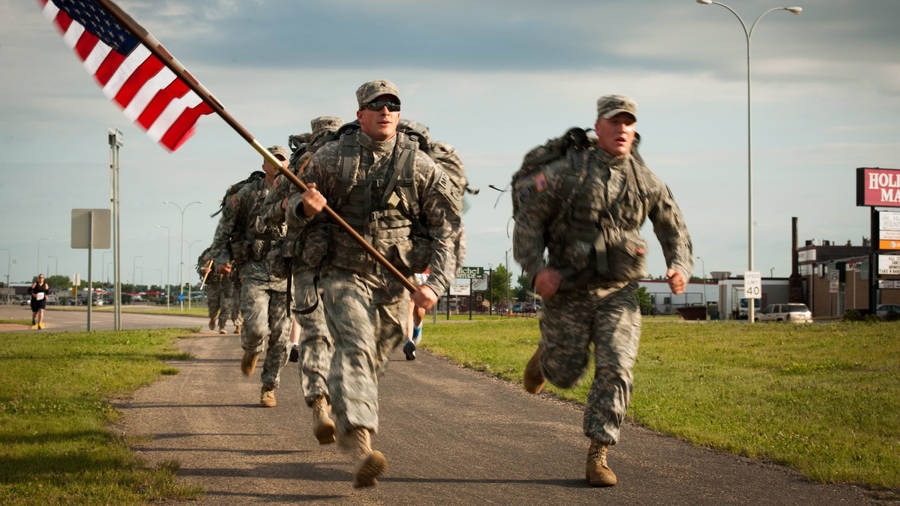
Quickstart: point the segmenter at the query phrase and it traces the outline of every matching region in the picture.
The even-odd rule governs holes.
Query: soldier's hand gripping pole
[[[183,80],[205,103],[268,161],[276,167],[289,180],[304,192],[308,190],[307,186],[295,175],[282,166],[281,162],[265,149],[241,124],[236,121],[204,86],[192,76],[182,64],[169,53],[157,39],[120,8],[111,0],[97,0],[97,2],[124,26],[139,40],[177,76]],[[372,257],[386,268],[411,292],[416,292],[416,286],[409,280],[332,209],[326,205],[323,210],[340,226],[346,230]]]
[[[211,270],[213,264],[213,260],[211,259],[206,267],[205,272],[205,273],[201,282],[199,289],[202,290],[205,284],[205,282]]]

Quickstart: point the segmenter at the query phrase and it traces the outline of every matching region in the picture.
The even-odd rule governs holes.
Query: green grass
[[[0,324],[8,324],[31,325],[31,320],[25,319],[17,320],[19,319],[0,319]]]
[[[900,322],[870,323],[827,323],[808,325],[713,322],[690,324],[646,319],[635,371],[635,392],[628,416],[643,426],[713,448],[788,465],[817,481],[851,483],[894,489],[900,488]],[[518,382],[540,336],[535,319],[515,319],[458,325],[427,325],[423,347],[470,367]],[[592,373],[580,385],[568,390],[547,387],[560,397],[584,404]]]
[[[177,370],[167,366],[164,360],[188,358],[172,347],[173,339],[186,334],[185,329],[92,332],[41,333],[39,339],[32,333],[9,333],[0,335],[0,361],[4,370],[0,377],[0,504],[128,504],[170,499],[198,498],[199,489],[175,484],[176,462],[164,462],[154,469],[148,468],[129,449],[126,443],[107,430],[108,425],[118,419],[119,413],[108,404],[111,398],[126,397],[137,388],[149,384],[163,374],[176,374]]]
[[[140,307],[133,307],[126,305],[122,305],[122,312],[128,313],[147,314],[185,315],[188,316],[201,316],[205,317],[209,314],[206,306],[201,306],[193,305],[189,311],[186,305],[183,312],[177,304],[172,306],[167,311],[164,306]],[[85,306],[51,306],[51,310],[58,311],[77,311],[86,312]],[[110,305],[104,306],[92,307],[92,311],[105,312],[110,312],[114,311],[114,307]]]
[[[123,309],[124,312],[129,312],[147,314],[185,315],[190,316],[197,316],[208,317],[208,310],[206,306],[198,307],[200,306],[193,305],[189,311],[185,305],[184,311],[180,310],[177,305],[167,310],[161,307],[158,309]]]

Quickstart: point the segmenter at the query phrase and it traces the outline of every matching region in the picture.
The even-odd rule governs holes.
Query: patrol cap
[[[636,102],[627,96],[617,94],[613,94],[600,97],[597,102],[598,112],[598,117],[609,119],[620,113],[624,112],[632,115],[637,121],[637,106]]]
[[[359,107],[361,108],[381,95],[391,95],[395,97],[400,104],[400,98],[398,89],[393,83],[387,80],[376,80],[374,81],[366,82],[357,89],[356,94]]]
[[[343,120],[337,117],[324,116],[313,118],[310,123],[312,130],[312,137],[315,138],[319,137],[326,132],[338,130],[343,124]]]
[[[266,149],[274,155],[281,155],[285,161],[290,159],[290,152],[287,148],[278,145],[274,145]]]

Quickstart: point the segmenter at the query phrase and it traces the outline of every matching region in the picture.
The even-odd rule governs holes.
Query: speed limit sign
[[[744,273],[744,298],[755,299],[761,298],[762,294],[762,281],[760,272],[748,271]]]

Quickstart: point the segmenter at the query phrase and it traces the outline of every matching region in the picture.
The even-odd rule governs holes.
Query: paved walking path
[[[125,418],[113,429],[148,439],[135,450],[151,463],[174,459],[180,463],[180,478],[201,485],[207,492],[199,504],[282,504],[302,502],[345,504],[718,504],[867,504],[875,500],[858,487],[816,484],[785,468],[708,450],[628,424],[623,427],[621,442],[611,450],[610,462],[619,479],[619,486],[605,489],[590,488],[584,484],[584,461],[588,444],[581,432],[581,408],[545,395],[532,396],[517,386],[458,366],[420,350],[418,360],[407,362],[398,350],[381,382],[381,430],[372,444],[386,455],[390,465],[377,488],[358,490],[351,488],[352,464],[334,445],[319,446],[312,436],[311,413],[300,395],[297,365],[291,362],[283,372],[277,408],[259,408],[259,372],[248,378],[239,372],[239,337],[206,331],[178,342],[193,358],[171,363],[181,371],[137,392],[133,398],[116,403]],[[154,317],[187,326],[203,326],[204,318]],[[63,325],[60,312],[50,312],[49,322]]]

